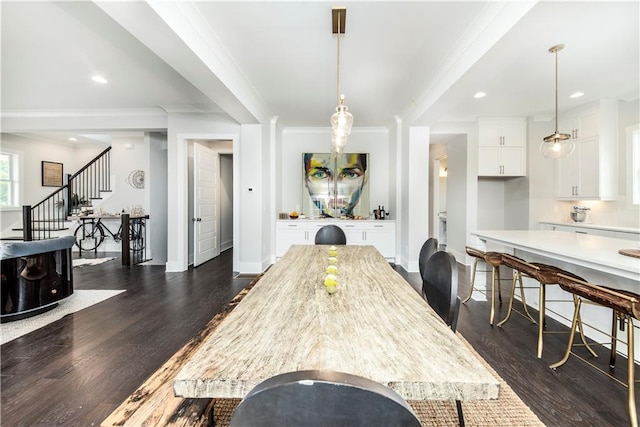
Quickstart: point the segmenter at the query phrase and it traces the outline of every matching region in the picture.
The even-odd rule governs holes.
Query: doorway
[[[188,170],[189,182],[189,223],[188,227],[189,243],[189,264],[196,267],[218,256],[223,251],[233,248],[233,141],[223,140],[188,140],[189,154]]]
[[[432,229],[433,230],[431,235],[435,236],[438,240],[440,250],[446,250],[447,242],[447,175],[448,171],[447,160],[447,156],[437,158],[433,162],[433,182],[433,193],[432,216],[433,220]]]

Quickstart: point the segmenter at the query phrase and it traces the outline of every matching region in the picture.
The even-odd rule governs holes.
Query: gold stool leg
[[[497,267],[492,267],[492,271],[491,292],[491,299],[490,320],[490,325],[493,325],[494,321],[495,313],[495,293],[496,273]],[[499,275],[499,270],[498,273]]]
[[[638,426],[635,398],[635,382],[634,339],[634,327],[632,318],[630,316],[626,316],[627,320],[627,326],[628,368],[628,405],[630,421],[631,426],[636,427]]]
[[[581,340],[584,345],[594,358],[598,358],[598,356],[588,343],[584,334],[583,327],[583,325],[580,314],[578,314],[578,326],[577,324],[579,335],[580,333]]]
[[[541,359],[543,351],[543,336],[545,325],[545,303],[546,299],[545,292],[546,294],[545,284],[540,283],[539,294],[539,310],[538,333],[537,358]]]
[[[500,327],[509,320],[510,316],[512,312],[514,298],[515,294],[516,281],[519,277],[521,281],[521,274],[518,270],[514,270],[513,274],[512,287],[510,299],[507,313],[503,320],[498,323],[497,326]]]
[[[581,299],[573,295],[574,301],[574,314],[570,331],[568,344],[566,350],[565,354],[561,360],[555,363],[550,365],[550,369],[555,369],[563,365],[569,358],[573,344],[576,328],[578,321],[581,302]]]
[[[477,267],[478,259],[476,258],[475,257],[473,265],[472,274],[470,285],[470,291],[468,297],[462,301],[463,304],[467,302],[471,299],[473,292],[475,284],[476,271]]]
[[[519,272],[519,285],[522,303],[524,308],[524,311],[526,315],[531,321],[531,322],[535,324],[536,322],[531,315],[528,310],[528,308],[526,302],[526,298],[525,296],[522,276]]]
[[[612,328],[611,337],[611,346],[609,366],[612,368],[615,366],[617,349],[617,329],[618,315],[617,311],[613,310]],[[620,319],[621,323],[623,320],[622,315]]]

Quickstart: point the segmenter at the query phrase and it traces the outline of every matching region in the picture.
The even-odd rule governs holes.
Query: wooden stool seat
[[[613,315],[611,335],[610,369],[615,367],[617,336],[617,325],[622,330],[627,330],[627,371],[628,409],[631,426],[638,427],[635,399],[635,375],[634,328],[633,319],[640,319],[640,295],[634,292],[593,284],[564,274],[559,272],[558,276],[559,284],[562,289],[574,295],[574,312],[569,341],[564,357],[559,361],[549,366],[554,369],[563,365],[571,355],[576,327],[579,317],[581,303],[583,299],[595,304],[612,309]],[[607,373],[596,366],[600,372]],[[587,363],[591,365],[591,363],[583,359]]]
[[[475,279],[478,261],[484,262],[491,267],[492,276],[491,283],[491,296],[490,301],[491,305],[490,316],[490,324],[493,325],[495,314],[495,291],[497,285],[498,293],[498,298],[501,305],[502,301],[500,282],[500,272],[499,268],[502,263],[502,254],[498,252],[485,252],[469,246],[466,246],[466,253],[475,258],[473,263],[472,274],[470,285],[470,291],[468,296],[462,303],[464,304],[470,300],[475,286]]]
[[[516,282],[519,282],[520,291],[522,303],[527,317],[534,323],[538,324],[537,357],[541,359],[544,345],[543,337],[545,326],[546,285],[559,285],[559,274],[583,281],[581,277],[552,265],[541,263],[530,263],[518,257],[506,253],[502,255],[503,265],[514,270],[511,296],[507,313],[505,317],[498,325],[500,327],[508,321],[512,312],[515,293]],[[539,308],[538,321],[536,322],[529,313],[526,302],[522,280],[523,275],[534,279],[539,282]],[[588,345],[584,336],[581,320],[579,318],[578,323],[579,331],[582,341],[592,354],[597,357],[595,353]]]

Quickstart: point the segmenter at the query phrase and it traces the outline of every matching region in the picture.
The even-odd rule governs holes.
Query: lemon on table
[[[337,292],[337,287],[335,286],[327,286],[326,289],[329,294],[333,294]]]
[[[328,255],[333,257],[337,256],[337,250],[333,249],[329,249],[328,251]]]
[[[329,258],[328,256],[328,263],[332,265],[333,265],[337,264],[338,258],[334,256],[330,256]]]
[[[337,277],[333,274],[327,274],[324,281],[325,286],[336,286],[337,284]]]
[[[338,269],[336,265],[330,264],[332,265],[328,265],[325,271],[327,273],[336,274],[338,273]]]

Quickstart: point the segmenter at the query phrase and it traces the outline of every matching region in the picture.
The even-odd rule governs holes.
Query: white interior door
[[[219,255],[220,251],[218,235],[219,231],[217,190],[218,186],[219,164],[218,153],[203,145],[194,143],[194,218],[191,219],[194,223],[194,268],[199,265]]]

